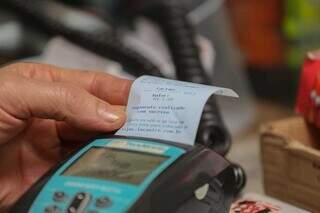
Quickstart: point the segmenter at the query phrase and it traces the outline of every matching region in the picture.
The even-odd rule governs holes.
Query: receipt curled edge
[[[238,94],[231,89],[211,86],[173,80],[150,76],[141,76],[135,80],[131,88],[127,108],[127,120],[123,127],[117,131],[116,135],[139,137],[157,139],[175,142],[190,145],[194,144],[197,131],[204,105],[212,94],[238,98]]]

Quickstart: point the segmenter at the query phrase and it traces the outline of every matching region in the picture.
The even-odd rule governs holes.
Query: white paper
[[[119,135],[141,137],[157,139],[181,143],[189,145],[193,145],[195,140],[196,135],[202,112],[204,106],[209,97],[213,94],[228,96],[233,97],[239,97],[233,90],[225,88],[210,86],[179,81],[150,76],[142,76],[134,81],[130,92],[127,109],[127,121],[123,127],[115,134]]]

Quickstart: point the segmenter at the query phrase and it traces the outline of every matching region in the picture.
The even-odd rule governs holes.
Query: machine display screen
[[[137,185],[141,183],[147,176],[163,162],[169,157],[164,156],[152,154],[133,151],[127,150],[116,149],[101,147],[93,147],[85,153],[75,162],[64,171],[62,175],[67,176],[89,177],[90,178],[100,179]]]

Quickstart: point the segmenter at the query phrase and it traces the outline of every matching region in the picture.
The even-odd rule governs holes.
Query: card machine
[[[70,213],[95,213],[99,212],[118,213],[148,213],[193,212],[192,207],[197,206],[197,213],[200,207],[209,213],[221,213],[228,212],[233,195],[234,178],[232,169],[229,162],[211,150],[201,145],[193,146],[187,146],[169,142],[146,139],[113,136],[95,140],[79,150],[65,161],[50,171],[29,189],[12,208],[10,212],[25,212],[36,213],[40,212],[55,213],[65,212]]]

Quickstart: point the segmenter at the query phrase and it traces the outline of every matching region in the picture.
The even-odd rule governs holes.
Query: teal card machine
[[[209,212],[227,212],[232,198],[232,187],[234,183],[231,166],[224,158],[203,146],[188,147],[168,142],[144,139],[120,137],[115,136],[95,140],[79,150],[64,162],[49,172],[43,177],[16,203],[10,212],[51,213],[94,213],[103,212],[114,213],[135,212],[140,213],[189,212],[195,206],[195,202],[210,206]]]

